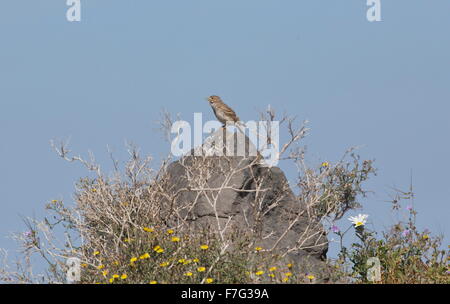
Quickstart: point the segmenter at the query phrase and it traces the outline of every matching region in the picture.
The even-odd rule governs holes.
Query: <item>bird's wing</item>
[[[225,105],[224,109],[224,113],[225,112],[227,116],[231,117],[235,120],[233,121],[237,121],[241,120],[239,118],[234,111],[234,110],[231,109],[228,105],[224,104]]]

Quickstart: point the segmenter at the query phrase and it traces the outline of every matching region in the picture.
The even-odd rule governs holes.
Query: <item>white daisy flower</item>
[[[365,225],[367,221],[367,219],[369,215],[365,214],[359,214],[358,216],[350,217],[347,219],[352,222],[355,227],[357,227]]]

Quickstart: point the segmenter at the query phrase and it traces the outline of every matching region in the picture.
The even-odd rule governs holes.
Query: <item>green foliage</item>
[[[366,197],[366,191],[362,188],[362,184],[369,178],[371,174],[375,174],[376,171],[371,160],[365,160],[361,162],[359,156],[351,153],[352,162],[339,162],[334,166],[330,166],[329,162],[324,162],[319,170],[323,180],[321,184],[321,195],[320,202],[315,208],[318,217],[326,216],[331,217],[335,220],[340,219],[347,211],[361,207],[361,205],[357,200],[359,196]]]
[[[401,222],[395,224],[387,231],[381,232],[382,236],[378,238],[377,233],[364,226],[353,228],[359,241],[354,243],[348,248],[342,245],[338,260],[333,262],[339,273],[336,277],[341,280],[357,283],[402,284],[422,284],[437,283],[446,284],[450,283],[449,250],[442,249],[442,237],[434,237],[428,230],[419,231],[416,226],[416,218],[417,212],[408,205],[408,218],[405,223]],[[368,263],[370,257],[376,257],[380,263],[380,281],[370,281],[369,272],[374,264]],[[398,202],[394,202],[394,209],[399,210]],[[337,232],[342,241],[345,233]]]

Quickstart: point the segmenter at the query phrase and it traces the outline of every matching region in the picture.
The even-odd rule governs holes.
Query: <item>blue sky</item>
[[[0,162],[0,246],[14,252],[14,243],[6,237],[10,232],[25,230],[19,216],[43,216],[44,203],[56,198],[71,203],[75,180],[87,174],[80,165],[68,164],[57,157],[48,144],[51,139],[70,138],[70,147],[76,153],[85,156],[91,150],[106,171],[111,167],[106,147],[110,145],[123,162],[126,158],[124,141],[132,141],[157,160],[169,152],[169,145],[155,129],[162,107],[191,122],[194,112],[202,112],[206,120],[214,117],[204,97],[217,93],[232,107],[244,121],[256,119],[256,111],[270,104],[280,112],[284,111],[310,121],[311,134],[306,141],[311,165],[324,160],[336,161],[348,147],[358,145],[362,156],[374,160],[379,173],[366,186],[376,192],[364,201],[364,212],[370,214],[370,224],[379,231],[395,221],[387,202],[392,186],[407,190],[412,176],[416,197],[415,206],[419,213],[419,226],[448,236],[450,232],[448,217],[450,213],[448,178],[450,147],[449,135],[450,91],[450,2],[445,0],[426,1],[382,0],[382,22],[368,22],[366,1],[270,0],[223,1],[211,0],[168,1],[82,0],[82,21],[71,23],[66,21],[66,1],[3,0],[0,4]],[[292,181],[294,174],[287,164],[280,164]]]

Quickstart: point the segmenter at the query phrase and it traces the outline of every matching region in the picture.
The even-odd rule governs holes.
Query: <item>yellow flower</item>
[[[142,229],[146,232],[154,232],[154,229],[153,228],[145,227]]]
[[[288,272],[284,274],[286,275],[284,276],[288,277],[292,276],[292,273],[290,272]]]
[[[174,230],[172,229],[168,229],[167,232],[169,234],[173,234],[174,232]]]
[[[109,281],[111,283],[113,283],[115,279],[114,278],[110,278]]]
[[[272,272],[278,269],[277,268],[277,267],[272,267],[268,270]]]
[[[210,284],[211,283],[215,280],[211,278],[207,278],[206,281],[206,283]]]
[[[98,190],[96,188],[92,188],[91,190],[92,192],[96,192]]]
[[[119,265],[119,262],[118,261],[114,261],[113,264],[117,266]]]
[[[100,265],[96,267],[98,268],[96,269],[100,270],[106,267],[104,265]]]
[[[168,262],[164,262],[160,264],[160,267],[165,267],[169,265],[169,263]]]
[[[260,247],[255,247],[256,252],[257,251],[260,251],[264,248]]]
[[[124,242],[128,243],[132,242],[133,239],[129,238],[126,238],[125,237]]]
[[[173,241],[171,242],[179,242],[180,240],[180,238],[175,236],[174,237],[173,236],[171,240]]]
[[[329,163],[327,162],[323,162],[321,165],[321,167],[329,167]]]
[[[203,272],[207,269],[204,267],[198,267],[197,270],[199,272]]]
[[[429,235],[425,234],[425,236],[424,234],[422,238],[425,240],[429,239]]]
[[[164,249],[163,249],[158,245],[154,247],[154,251],[158,253],[160,253],[164,252]]]
[[[287,282],[290,280],[288,279],[290,278],[286,277],[282,279],[283,282]]]
[[[149,284],[155,284],[159,283],[155,280],[151,281],[150,280]]]
[[[289,269],[293,267],[293,265],[294,264],[290,263],[288,264],[287,265],[287,266]]]
[[[264,274],[264,271],[259,271],[255,272],[255,275],[259,276]]]
[[[315,278],[315,276],[313,275],[309,275],[306,277],[310,280],[314,280]]]
[[[115,274],[111,277],[114,279],[118,279],[120,276],[117,274]]]
[[[189,260],[185,260],[183,264],[186,265],[190,264],[192,261],[193,260],[187,259]]]
[[[81,267],[85,268],[88,267],[88,264],[84,263],[80,265],[82,266]]]
[[[106,270],[102,272],[102,274],[105,278],[108,274],[108,270]]]
[[[203,250],[207,250],[209,247],[209,246],[205,244],[206,245],[202,245],[199,247]]]
[[[192,272],[188,272],[183,275],[187,276],[191,276],[194,274]]]
[[[130,260],[131,263],[133,263],[137,261],[139,259],[136,257],[132,257]]]
[[[181,259],[179,259],[178,262],[183,264],[183,262],[184,264],[186,260],[183,258]]]
[[[123,274],[121,277],[122,280],[124,280],[128,278],[127,274]]]
[[[145,254],[140,256],[140,258],[141,260],[150,258],[150,257],[149,253],[145,253]]]
[[[93,255],[96,256],[100,254],[100,252],[98,251],[94,251]]]
[[[272,274],[268,274],[269,277],[274,278],[275,276],[273,273]]]
[[[192,261],[195,263],[198,263],[199,261],[199,259],[198,258],[194,258]]]
[[[52,200],[51,202],[54,204],[55,204],[59,201],[57,200]]]

